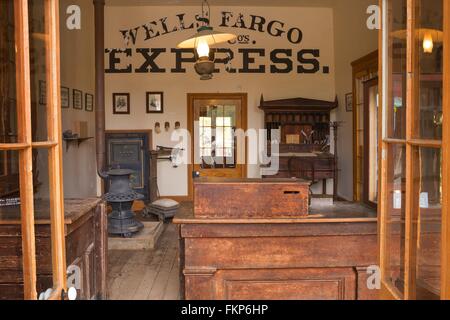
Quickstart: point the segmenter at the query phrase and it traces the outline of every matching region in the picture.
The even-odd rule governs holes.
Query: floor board
[[[153,250],[138,250],[134,251],[126,250],[109,250],[108,286],[109,299],[114,300],[175,300],[179,299],[179,284],[178,243],[176,226],[170,223],[165,225],[165,229],[155,249]]]

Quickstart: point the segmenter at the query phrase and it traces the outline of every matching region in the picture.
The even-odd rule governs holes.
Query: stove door
[[[149,142],[150,140],[149,133],[143,132],[106,132],[107,158],[107,166],[114,168],[129,169],[135,171],[131,176],[132,188],[137,192],[145,196],[144,201],[149,201]]]

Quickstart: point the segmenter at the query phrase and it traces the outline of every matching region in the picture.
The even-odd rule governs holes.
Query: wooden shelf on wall
[[[76,143],[78,147],[84,142],[95,138],[93,137],[81,137],[77,138],[63,138],[63,139],[66,143],[66,153],[69,149],[71,144],[72,144]]]

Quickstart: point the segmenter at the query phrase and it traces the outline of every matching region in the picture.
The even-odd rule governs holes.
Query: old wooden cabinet
[[[375,213],[368,213],[361,207],[361,211],[352,207],[344,210],[331,209],[327,212],[311,212],[310,218],[296,219],[213,219],[195,218],[191,211],[185,210],[179,213],[174,222],[179,224],[181,285],[182,296],[187,299],[231,299],[236,300],[259,299],[326,299],[357,300],[377,299],[379,291],[369,289],[367,283],[369,266],[377,265],[377,221]]]
[[[195,217],[210,218],[285,218],[300,217],[308,215],[309,191],[309,182],[304,180],[296,179],[232,179],[210,178],[200,178],[194,180],[194,213]]]
[[[288,178],[295,177],[309,180],[315,183],[323,180],[323,193],[326,194],[326,179],[332,179],[337,180],[336,169],[337,155],[330,153],[330,117],[331,111],[338,107],[338,101],[328,101],[300,98],[266,101],[261,97],[259,108],[264,111],[265,127],[267,135],[268,154],[279,157],[279,169],[275,175],[264,172],[262,174],[264,178]],[[279,143],[278,148],[278,154],[273,150],[272,145],[275,141]],[[279,130],[279,137],[275,137],[276,131],[272,130]],[[337,189],[333,193],[337,196]],[[335,190],[337,185],[335,182]]]
[[[86,199],[82,200],[65,200],[65,224],[66,262],[69,270],[80,270],[80,290],[78,290],[78,299],[99,299],[106,298],[106,257],[107,247],[106,214],[105,205],[98,199]],[[0,216],[0,299],[23,299],[22,253],[21,244],[21,238],[20,217],[14,208],[8,211],[3,207]],[[52,267],[50,227],[48,208],[44,203],[38,201],[35,206],[36,212],[36,252],[37,274],[37,290],[39,294],[52,286]],[[72,274],[68,272],[68,278]]]

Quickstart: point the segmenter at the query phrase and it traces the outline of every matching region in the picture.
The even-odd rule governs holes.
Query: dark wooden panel
[[[185,266],[213,266],[219,269],[232,266],[234,268],[290,268],[325,267],[368,266],[376,263],[377,238],[374,234],[367,236],[336,236],[314,237],[240,238],[209,238],[195,239],[189,238],[185,239]]]
[[[336,268],[318,269],[298,269],[288,270],[284,269],[262,270],[231,270],[219,271],[217,274],[217,291],[219,299],[242,300],[266,300],[270,299],[285,300],[355,300],[355,295],[356,277],[353,268],[348,268],[342,269]]]
[[[343,223],[327,223],[295,224],[280,224],[276,225],[268,223],[255,225],[255,224],[187,224],[181,226],[181,236],[184,238],[216,238],[231,237],[235,238],[250,237],[286,237],[331,236],[362,235],[377,235],[377,227],[376,223],[370,222],[363,222],[359,223],[351,222]]]
[[[74,264],[80,266],[83,279],[80,297],[84,299],[89,299],[95,297],[102,297],[102,293],[106,291],[106,247],[106,225],[94,224],[94,216],[104,222],[106,218],[106,212],[104,204],[100,204],[99,209],[93,208],[81,213],[76,220],[66,226],[66,258],[67,266]],[[23,299],[22,255],[20,226],[3,224],[0,227],[0,299]],[[37,274],[37,292],[42,292],[52,286],[52,263],[51,250],[50,227],[44,224],[38,224],[36,228],[36,252]],[[96,251],[96,245],[100,245],[100,240],[96,242],[95,238],[102,239],[103,249]],[[103,268],[97,269],[95,268],[103,262]],[[98,200],[92,203],[98,204]]]

